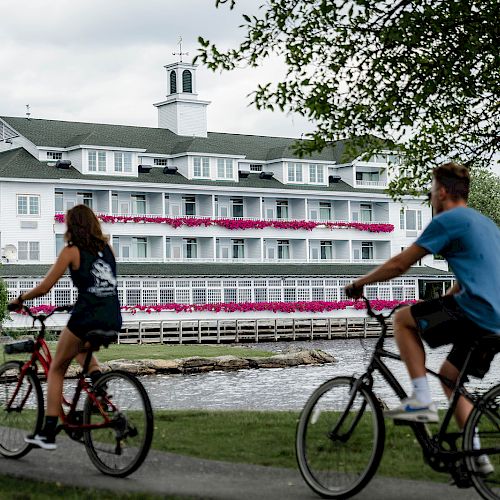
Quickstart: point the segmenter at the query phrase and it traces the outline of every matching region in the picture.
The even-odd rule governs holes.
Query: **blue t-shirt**
[[[470,319],[484,329],[500,334],[500,231],[494,222],[473,209],[464,207],[459,207],[437,214],[415,243],[433,254],[440,254],[447,260],[460,286],[460,292],[454,296],[458,304]]]

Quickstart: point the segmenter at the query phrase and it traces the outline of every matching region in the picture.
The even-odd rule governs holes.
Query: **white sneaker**
[[[401,405],[396,408],[384,412],[385,417],[397,420],[406,420],[404,421],[431,423],[439,421],[439,418],[436,406],[433,402],[426,404],[427,403],[422,403],[414,398],[406,398],[401,401]]]
[[[494,471],[494,467],[491,462],[487,455],[481,455],[474,458],[473,462],[474,464],[474,469],[478,474],[482,476],[486,476],[490,474]]]
[[[58,449],[54,438],[50,438],[43,434],[32,434],[25,437],[24,441],[33,445],[40,448],[47,450],[53,450]]]

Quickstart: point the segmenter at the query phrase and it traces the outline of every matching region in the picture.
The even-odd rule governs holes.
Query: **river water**
[[[173,409],[250,410],[300,410],[314,389],[328,379],[338,375],[350,375],[363,373],[372,353],[376,339],[336,339],[336,340],[265,343],[256,345],[251,349],[262,349],[278,353],[290,350],[307,349],[321,349],[333,355],[336,359],[336,363],[322,366],[305,366],[277,369],[251,369],[232,372],[210,372],[202,374],[184,375],[160,375],[141,378],[149,394],[154,408]],[[472,378],[467,388],[484,390],[500,381],[500,362],[495,358],[489,373],[483,380]],[[380,376],[375,378],[374,388],[377,395],[383,399],[389,406],[395,405],[398,400]],[[406,391],[410,392],[410,382],[404,366],[401,362],[387,360],[387,364]],[[438,370],[450,347],[444,347],[427,351],[427,366],[434,370]],[[439,384],[434,378],[430,377],[432,394],[440,407],[446,407],[447,403]],[[386,349],[397,352],[393,339],[386,339]]]

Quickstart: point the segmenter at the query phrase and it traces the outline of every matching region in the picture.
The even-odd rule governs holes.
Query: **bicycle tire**
[[[38,432],[41,428],[44,414],[44,405],[42,388],[39,379],[32,370],[28,370],[23,377],[19,391],[14,402],[17,406],[15,411],[8,411],[6,407],[18,383],[23,363],[16,361],[10,361],[0,366],[0,454],[8,458],[20,458],[28,453],[34,446],[23,441],[27,434]]]
[[[133,375],[122,371],[116,370],[104,374],[97,382],[94,389],[96,394],[102,394],[98,409],[91,396],[87,397],[84,407],[83,424],[93,424],[102,422],[103,418],[100,412],[105,411],[115,422],[115,426],[111,427],[89,430],[84,430],[83,437],[87,453],[92,462],[102,473],[117,477],[124,477],[132,473],[140,467],[149,452],[153,435],[153,414],[151,404],[146,391],[138,379]]]
[[[481,397],[481,404],[474,408],[467,422],[464,430],[463,447],[464,451],[474,450],[473,441],[476,427],[478,429],[480,439],[481,449],[496,447],[500,447],[500,385],[496,385]],[[473,485],[482,498],[489,500],[493,500],[500,499],[500,453],[487,455],[494,469],[490,474],[483,476],[477,473],[474,458],[470,456],[465,456],[465,463],[470,473]]]
[[[385,439],[385,425],[380,405],[371,390],[363,385],[359,386],[351,405],[356,411],[350,411],[342,421],[343,410],[347,408],[350,398],[349,393],[356,379],[351,377],[336,377],[326,382],[316,389],[305,405],[298,422],[296,434],[296,455],[299,469],[305,481],[312,490],[324,498],[349,498],[362,490],[375,474],[382,456]],[[373,434],[371,448],[367,449],[367,433]],[[339,430],[334,433],[337,438],[330,436],[335,429]]]

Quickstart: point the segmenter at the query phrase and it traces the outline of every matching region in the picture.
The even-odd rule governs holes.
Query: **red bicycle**
[[[116,331],[90,331],[83,340],[88,347],[83,369],[78,376],[73,399],[63,396],[61,422],[57,429],[58,433],[63,430],[73,440],[83,444],[92,462],[102,473],[119,477],[127,476],[139,468],[149,452],[153,434],[153,412],[147,392],[136,377],[124,371],[114,370],[104,373],[94,385],[87,373],[92,354],[102,346],[106,347],[118,338]],[[44,338],[46,329],[45,321],[56,312],[68,312],[73,306],[58,307],[48,314],[33,314],[28,307],[23,306],[23,311],[41,325],[37,338],[5,345],[6,354],[31,353],[31,357],[26,361],[9,361],[0,366],[0,454],[9,458],[21,458],[34,447],[24,441],[25,435],[41,431],[44,413],[44,399],[41,380],[47,377],[51,362],[50,350]]]

